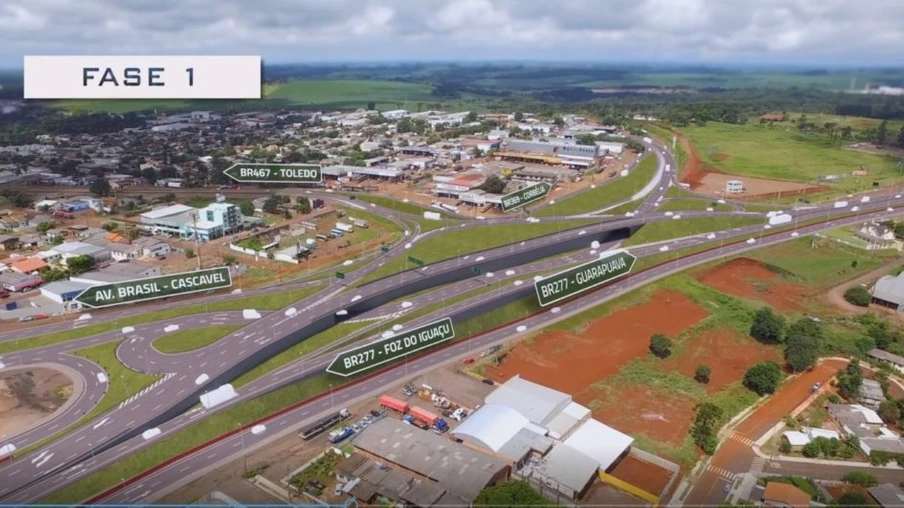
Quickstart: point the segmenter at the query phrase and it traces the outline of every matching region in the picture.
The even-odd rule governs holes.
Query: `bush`
[[[194,258],[195,254],[193,249],[191,248],[185,248],[184,251],[186,258],[190,259]]]
[[[771,344],[779,343],[783,340],[785,327],[786,323],[783,317],[775,314],[770,307],[763,307],[754,313],[753,322],[750,331],[750,336],[762,343]]]
[[[510,480],[503,483],[489,487],[480,492],[474,502],[474,506],[554,506],[554,503],[546,499],[531,487],[530,484],[522,480]]]
[[[701,383],[706,384],[710,381],[711,371],[710,367],[703,365],[699,365],[696,367],[694,379]]]
[[[763,361],[749,368],[745,374],[743,382],[744,386],[759,395],[772,394],[779,384],[784,378],[784,374],[778,364],[772,361]]]
[[[663,334],[658,334],[658,333],[651,336],[649,350],[656,356],[660,358],[667,358],[671,353],[671,348],[673,344],[671,340]]]
[[[876,477],[870,473],[865,471],[853,471],[847,474],[841,479],[845,482],[866,487],[871,487],[879,484]]]
[[[792,450],[792,446],[787,440],[783,439],[782,440],[779,447],[779,451],[784,454],[789,454]]]
[[[856,285],[846,290],[843,296],[847,302],[853,305],[863,307],[868,307],[871,302],[872,297],[867,289],[859,285]]]
[[[859,492],[846,492],[840,496],[837,501],[840,506],[860,506],[858,507],[867,506],[870,504],[865,495]]]

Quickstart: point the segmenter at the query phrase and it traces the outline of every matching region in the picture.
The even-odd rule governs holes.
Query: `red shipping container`
[[[409,414],[413,417],[423,421],[430,425],[434,425],[439,418],[438,416],[428,411],[415,406],[410,408]]]
[[[409,408],[408,403],[392,397],[385,395],[380,397],[379,401],[381,406],[403,413],[407,412]]]

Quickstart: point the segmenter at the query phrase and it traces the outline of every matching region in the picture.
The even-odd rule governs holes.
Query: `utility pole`
[[[198,262],[197,269],[201,270],[202,267],[201,252],[199,235],[197,227],[197,221],[198,219],[197,212],[193,212],[192,215],[193,226],[193,230],[195,238],[196,246],[196,254]]]

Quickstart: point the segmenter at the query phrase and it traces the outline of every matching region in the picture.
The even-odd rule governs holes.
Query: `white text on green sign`
[[[274,164],[240,163],[232,166],[223,171],[225,175],[239,182],[252,183],[322,183],[322,173],[320,165],[304,164]]]
[[[454,338],[454,328],[450,317],[445,319],[419,327],[413,330],[338,354],[328,367],[327,372],[345,377],[362,372],[418,351],[425,349]]]
[[[547,306],[628,274],[634,265],[636,257],[626,251],[616,251],[615,253],[605,254],[601,258],[544,278],[534,283],[540,306]]]
[[[543,182],[530,186],[508,194],[501,198],[503,212],[507,212],[526,205],[543,198],[548,194],[552,187],[549,183]]]
[[[100,308],[123,304],[132,303],[228,287],[232,285],[231,275],[227,266],[219,268],[126,281],[89,287],[77,296],[74,300],[90,307]]]

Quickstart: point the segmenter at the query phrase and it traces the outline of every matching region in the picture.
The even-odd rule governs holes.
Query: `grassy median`
[[[417,268],[406,260],[410,256],[428,264],[510,244],[594,223],[594,220],[561,222],[508,224],[456,229],[429,237],[415,244],[406,253],[391,260],[360,281],[359,285],[402,271],[408,268]]]
[[[245,326],[246,325],[217,325],[196,329],[180,330],[166,334],[157,339],[152,342],[152,346],[163,354],[176,354],[183,353],[199,349],[210,345],[233,332]]]
[[[139,314],[141,308],[136,308],[136,315],[107,322],[83,326],[79,328],[11,341],[0,342],[0,354],[21,350],[37,348],[87,337],[120,329],[126,326],[135,326],[184,316],[214,312],[235,311],[251,308],[262,310],[277,310],[317,292],[325,287],[325,285],[317,285],[288,291],[276,291],[267,294],[236,298],[203,304],[198,304]]]
[[[733,209],[730,205],[719,203],[713,200],[689,198],[672,198],[662,203],[656,210],[663,212],[670,211],[676,212],[683,211],[701,211],[710,208],[717,212],[732,211]]]
[[[622,243],[623,247],[645,244],[697,235],[711,232],[722,231],[766,223],[761,217],[743,217],[721,216],[717,217],[692,218],[652,222],[644,225],[632,236]]]
[[[586,213],[603,209],[629,199],[647,185],[655,175],[657,167],[657,160],[655,155],[649,154],[640,162],[638,166],[625,177],[619,177],[608,182],[597,184],[596,188],[584,191],[572,196],[556,200],[555,204],[547,206],[531,214],[536,217],[565,216]]]

